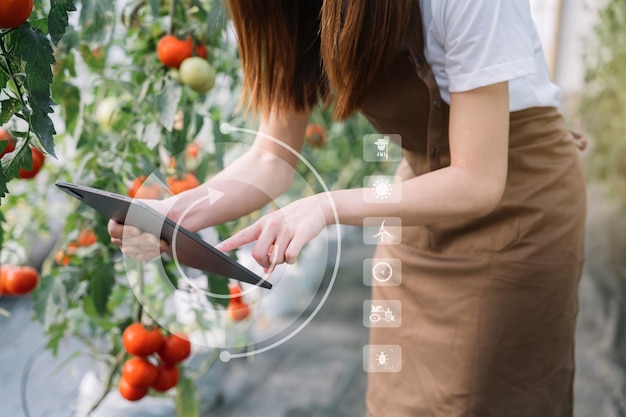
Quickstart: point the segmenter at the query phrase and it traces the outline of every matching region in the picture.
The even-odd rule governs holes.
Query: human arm
[[[450,106],[450,141],[451,163],[448,167],[402,181],[399,187],[393,187],[391,200],[399,203],[368,203],[363,200],[364,188],[332,191],[329,199],[322,195],[307,197],[263,218],[220,244],[217,248],[227,251],[257,239],[253,254],[259,264],[268,268],[274,263],[294,262],[303,245],[318,234],[326,225],[334,223],[334,215],[330,201],[334,203],[340,224],[362,225],[364,217],[400,217],[403,225],[419,225],[465,219],[486,215],[493,210],[501,198],[506,180],[508,162],[507,158],[509,125],[508,94],[508,82],[503,82],[452,94]]]
[[[262,207],[289,187],[294,177],[297,154],[302,145],[309,113],[295,113],[287,115],[283,113],[280,119],[273,114],[261,120],[258,133],[250,149],[231,163],[220,172],[198,187],[163,200],[142,200],[148,205],[194,232],[206,227],[237,219]],[[167,249],[167,245],[151,235],[143,233],[135,228],[122,225],[110,220],[108,230],[114,244],[121,246],[123,252],[140,260],[150,259]],[[209,188],[213,193],[223,195],[216,201],[210,201],[207,197]],[[125,241],[122,247],[122,237]]]

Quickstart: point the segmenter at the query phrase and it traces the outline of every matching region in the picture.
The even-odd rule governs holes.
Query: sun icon
[[[373,186],[372,190],[374,195],[377,199],[384,200],[388,199],[392,193],[392,186],[390,181],[385,178],[377,178],[372,185]]]

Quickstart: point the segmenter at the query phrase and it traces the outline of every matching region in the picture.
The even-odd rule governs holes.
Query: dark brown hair
[[[273,109],[309,110],[321,101],[334,101],[334,116],[339,119],[346,119],[359,108],[371,86],[381,74],[388,69],[405,35],[418,0],[227,0],[229,9],[237,34],[244,75],[243,92],[247,108],[267,114]]]

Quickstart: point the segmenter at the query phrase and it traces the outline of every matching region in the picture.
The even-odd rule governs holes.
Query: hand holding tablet
[[[133,226],[139,230],[161,238],[171,249],[173,257],[180,263],[190,267],[256,285],[268,289],[272,288],[271,284],[212,246],[193,233],[187,230],[152,208],[138,200],[125,196],[93,188],[61,181],[54,184],[68,194],[93,208],[110,219],[121,224]],[[159,241],[147,242],[156,250]]]

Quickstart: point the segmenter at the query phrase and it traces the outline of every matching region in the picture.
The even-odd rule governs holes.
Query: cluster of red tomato
[[[161,197],[163,190],[161,185],[148,180],[146,176],[140,176],[134,179],[127,193],[129,197],[140,199],[157,199]],[[178,194],[182,192],[196,187],[200,185],[199,180],[193,172],[188,172],[182,175],[175,174],[169,175],[166,179],[167,185],[171,194]],[[199,145],[194,142],[189,144],[185,152],[186,159],[197,159],[199,152]],[[173,171],[176,166],[176,162],[173,157],[169,166]]]
[[[40,171],[44,163],[45,157],[42,152],[29,144],[32,156],[32,168],[28,170],[21,168],[19,174],[19,178],[26,179],[34,178]],[[16,139],[4,128],[0,128],[0,142],[7,142],[4,148],[0,153],[0,159],[6,154],[8,154],[14,151]]]
[[[65,250],[62,249],[56,252],[55,257],[55,262],[59,265],[65,266],[70,263],[73,255],[75,255],[79,247],[87,247],[92,245],[96,242],[97,238],[93,230],[86,228],[81,230],[75,242],[68,243]]]
[[[208,52],[204,45],[195,45],[193,38],[180,39],[173,35],[166,35],[161,37],[157,45],[157,56],[163,65],[178,71],[176,76],[180,81],[199,93],[205,93],[212,89],[215,83],[216,71],[207,60]]]
[[[128,326],[124,331],[122,337],[123,346],[132,357],[124,363],[118,385],[118,389],[122,397],[130,401],[138,401],[147,395],[150,389],[163,393],[175,387],[180,379],[178,364],[189,357],[191,353],[191,345],[187,337],[182,333],[171,334],[164,337],[158,327],[147,328],[141,323],[137,322]]]
[[[11,295],[24,295],[30,293],[37,285],[39,281],[39,273],[34,267],[27,266],[0,265],[0,295],[6,296]]]

